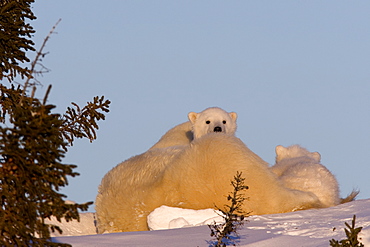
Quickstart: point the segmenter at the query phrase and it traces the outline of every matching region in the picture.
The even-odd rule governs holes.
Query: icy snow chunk
[[[220,216],[220,212],[213,209],[208,209],[198,210],[177,208],[175,207],[161,206],[148,215],[147,220],[150,230],[158,230],[178,228],[187,227],[197,226],[216,223],[223,223],[224,221],[222,217]]]

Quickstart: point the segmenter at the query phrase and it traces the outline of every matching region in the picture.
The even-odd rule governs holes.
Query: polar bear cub
[[[339,187],[337,180],[329,170],[320,163],[321,157],[318,152],[310,152],[306,149],[298,145],[293,145],[286,148],[280,145],[276,147],[276,161],[275,165],[271,167],[271,170],[279,177],[285,187],[292,189],[311,192],[316,195],[324,206],[328,207],[340,204]]]
[[[188,118],[192,125],[193,136],[195,140],[208,133],[217,132],[226,133],[224,134],[234,135],[237,127],[236,123],[237,115],[234,111],[229,113],[220,108],[216,107],[210,107],[199,113],[192,112],[188,113]]]

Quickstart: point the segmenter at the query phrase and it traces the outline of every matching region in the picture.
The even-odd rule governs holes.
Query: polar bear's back
[[[171,129],[163,135],[159,141],[148,150],[151,150],[157,148],[165,148],[175,146],[188,145],[193,139],[192,126],[190,122],[189,121],[178,125]]]
[[[315,162],[312,159],[311,162],[299,163],[291,167],[284,172],[280,177],[284,185],[290,188],[305,191],[309,191],[315,194],[325,206],[334,206],[340,204],[339,193],[339,186],[337,181],[333,174],[324,166],[322,164]]]
[[[249,188],[245,194],[249,199],[245,204],[244,211],[254,214],[263,214],[287,212],[294,210],[313,207],[318,202],[316,197],[311,193],[296,191],[283,187],[274,174],[270,171],[267,163],[254,153],[237,137],[219,133],[210,133],[192,142],[187,149],[174,158],[164,175],[164,183],[171,187],[174,195],[178,192],[176,197],[171,197],[176,199],[179,205],[173,205],[186,208],[199,209],[217,206],[221,208],[227,203],[227,195],[234,190],[230,183],[238,172],[242,172],[242,176],[246,179],[245,183]]]

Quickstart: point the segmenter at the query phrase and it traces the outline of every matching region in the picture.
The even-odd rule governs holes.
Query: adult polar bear
[[[99,233],[111,232],[148,230],[146,219],[148,214],[161,205],[193,209],[201,209],[224,206],[227,202],[226,196],[232,189],[230,182],[237,171],[242,172],[249,187],[246,195],[250,198],[243,206],[243,210],[252,214],[265,214],[289,212],[296,210],[322,206],[316,196],[311,193],[286,188],[280,183],[275,174],[270,171],[267,163],[251,151],[244,143],[229,132],[209,133],[192,140],[189,132],[194,128],[199,128],[195,121],[180,124],[169,131],[151,148],[147,152],[133,157],[118,165],[105,175],[101,183],[96,200],[97,227]],[[236,121],[231,115],[220,109],[212,109],[216,115],[226,115]],[[204,120],[201,113],[194,120]],[[205,119],[205,125],[209,125]]]

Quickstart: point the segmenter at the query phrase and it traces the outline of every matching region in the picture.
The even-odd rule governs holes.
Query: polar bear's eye
[[[206,124],[210,124],[210,121],[208,120],[207,119]]]
[[[223,124],[226,124],[226,122],[227,121],[223,120]]]

